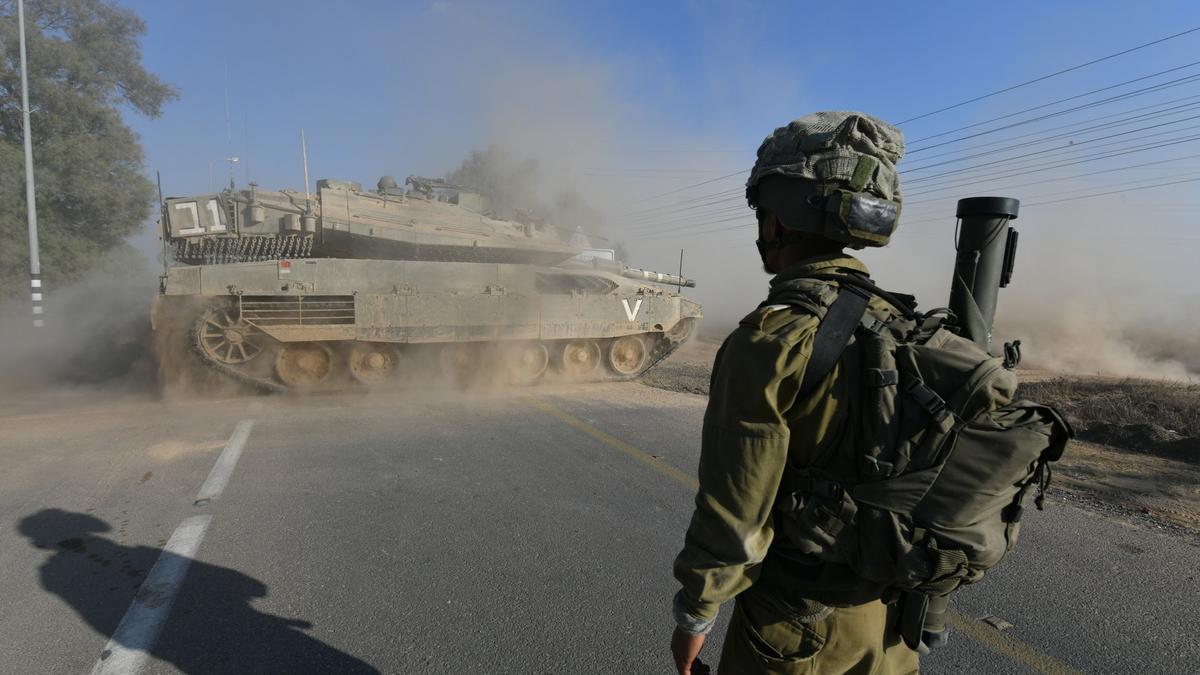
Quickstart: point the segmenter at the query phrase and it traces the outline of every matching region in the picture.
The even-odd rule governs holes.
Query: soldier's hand
[[[710,668],[699,659],[699,654],[702,649],[706,635],[693,635],[676,628],[672,636],[671,647],[678,675],[708,675]]]

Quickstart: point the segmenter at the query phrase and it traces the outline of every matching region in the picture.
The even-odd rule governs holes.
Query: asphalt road
[[[0,673],[148,672],[669,673],[671,566],[689,516],[704,398],[625,383],[467,395],[423,391],[400,395],[159,402],[91,391],[6,398],[0,420],[0,598]],[[953,642],[921,663],[930,673],[1073,672],[1188,673],[1200,672],[1200,550],[1192,538],[1125,522],[1053,499],[1049,509],[1028,519],[1020,549],[983,583],[958,593]],[[722,623],[704,651],[710,661],[719,653]]]

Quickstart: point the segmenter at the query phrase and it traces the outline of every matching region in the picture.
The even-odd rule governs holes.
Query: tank
[[[702,314],[700,305],[677,292],[694,281],[626,266],[609,249],[595,248],[581,232],[567,233],[521,213],[519,221],[491,217],[481,196],[441,181],[411,176],[401,185],[385,176],[371,192],[350,181],[320,180],[314,194],[264,190],[251,183],[249,189],[165,199],[160,223],[168,260],[152,314],[163,384],[169,387],[215,376],[275,391],[315,391],[444,379],[460,384],[483,380],[529,385],[550,377],[574,381],[635,378],[671,353],[690,335]]]

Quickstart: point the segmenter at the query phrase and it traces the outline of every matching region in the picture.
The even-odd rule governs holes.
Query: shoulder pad
[[[793,305],[764,305],[748,315],[740,322],[740,326],[772,337],[786,341],[793,339],[799,324],[807,324],[817,315],[806,307]]]
[[[823,316],[825,311],[837,297],[837,291],[831,283],[825,281],[801,278],[788,281],[775,286],[768,297],[767,302],[773,304],[786,304],[819,316]]]
[[[742,319],[739,323],[742,326],[753,328],[758,330],[762,330],[767,318],[774,313],[791,309],[793,308],[789,305],[785,304],[761,305]]]

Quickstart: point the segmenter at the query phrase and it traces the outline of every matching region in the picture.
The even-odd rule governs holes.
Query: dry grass
[[[1053,405],[1084,428],[1100,423],[1123,425],[1157,425],[1185,437],[1200,437],[1200,385],[1156,381],[1084,379],[1061,377],[1022,385],[1019,392],[1022,397]]]

